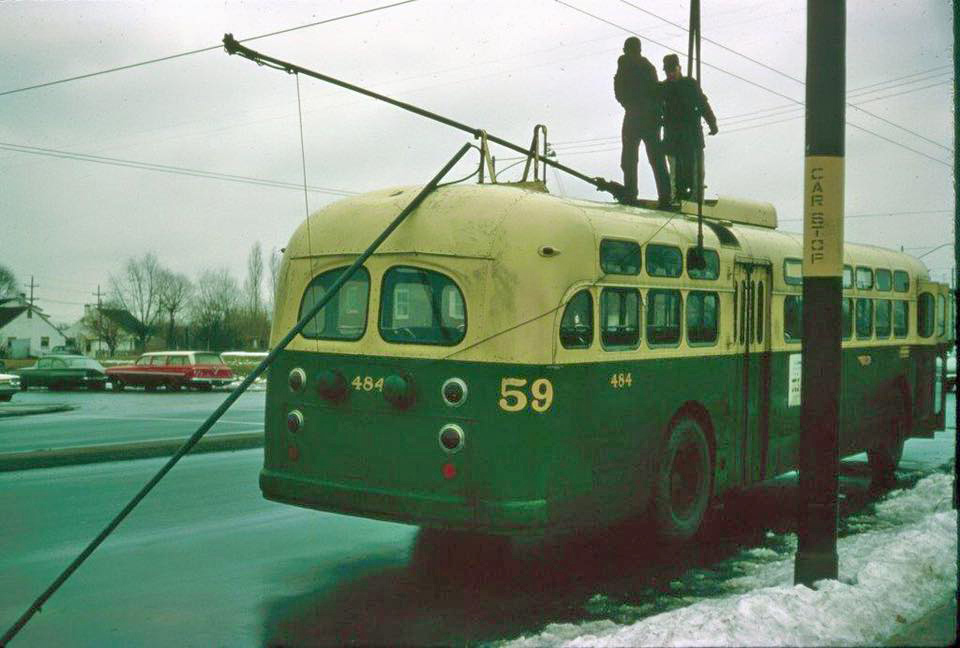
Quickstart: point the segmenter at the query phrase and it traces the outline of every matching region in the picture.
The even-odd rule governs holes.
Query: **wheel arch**
[[[667,432],[680,420],[687,417],[694,419],[702,428],[707,440],[710,462],[710,495],[714,494],[715,488],[717,465],[717,446],[715,429],[712,418],[706,407],[698,401],[691,400],[684,403],[672,416],[667,427]]]

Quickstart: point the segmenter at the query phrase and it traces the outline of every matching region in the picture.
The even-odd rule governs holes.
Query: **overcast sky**
[[[154,251],[164,265],[193,277],[205,268],[228,267],[241,281],[250,245],[259,240],[266,250],[283,247],[305,213],[303,191],[100,164],[9,150],[12,145],[303,184],[296,78],[216,50],[35,90],[0,95],[0,170],[0,259],[25,283],[36,277],[38,303],[59,322],[72,322],[127,257]],[[519,143],[528,144],[535,123],[546,123],[560,160],[588,174],[620,179],[618,136],[622,114],[611,89],[616,60],[628,31],[641,36],[644,53],[658,68],[667,46],[686,50],[686,32],[619,0],[564,0],[617,26],[600,21],[552,0],[419,0],[413,3],[247,43],[256,50],[397,97]],[[953,238],[952,10],[948,0],[890,1],[848,0],[847,85],[849,100],[873,115],[848,107],[846,135],[846,240],[904,248],[918,255]],[[707,139],[707,192],[773,202],[785,229],[800,230],[804,133],[801,107],[784,97],[802,101],[805,69],[805,3],[799,1],[703,0],[703,36],[778,70],[781,75],[704,41],[702,85],[719,119],[720,135]],[[215,45],[227,31],[241,39],[388,4],[396,0],[183,3],[165,2],[3,2],[0,8],[0,92]],[[306,77],[301,82],[307,181],[312,186],[355,192],[428,181],[469,135]],[[635,0],[631,3],[675,23],[687,24],[688,3]],[[600,200],[608,199],[580,181],[549,174],[551,192]],[[953,264],[952,247],[923,258],[935,278],[945,280]],[[640,193],[655,196],[650,168],[640,163]],[[310,192],[310,210],[339,198],[334,194]]]

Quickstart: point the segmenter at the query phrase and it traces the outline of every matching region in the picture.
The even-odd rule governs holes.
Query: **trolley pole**
[[[817,580],[838,578],[838,559],[836,547],[838,522],[839,427],[838,415],[841,392],[841,316],[843,252],[845,87],[845,0],[808,0],[807,21],[806,117],[804,191],[803,326],[801,389],[801,427],[799,461],[799,501],[798,548],[795,561],[795,583],[810,586]]]

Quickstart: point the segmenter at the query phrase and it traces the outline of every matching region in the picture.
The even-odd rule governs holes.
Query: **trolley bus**
[[[537,185],[449,185],[436,190],[394,233],[271,365],[267,391],[265,457],[259,482],[265,498],[304,507],[437,528],[509,535],[603,525],[649,511],[652,533],[680,541],[696,533],[711,497],[797,468],[800,430],[802,236],[779,231],[772,205],[722,198],[704,203],[704,263],[688,263],[697,242],[697,223],[687,203],[681,213],[554,197]],[[947,286],[930,281],[924,264],[908,255],[868,245],[845,246],[841,423],[841,456],[867,451],[874,476],[892,474],[908,437],[929,437],[944,424],[943,384],[936,365],[953,338],[953,301]],[[296,231],[284,251],[276,295],[272,337],[274,345],[420,189],[409,187],[374,192],[336,202],[314,213]]]

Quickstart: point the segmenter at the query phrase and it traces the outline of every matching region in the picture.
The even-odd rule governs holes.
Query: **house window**
[[[46,349],[49,348],[49,337],[45,336],[40,338],[40,345],[42,349]]]

